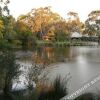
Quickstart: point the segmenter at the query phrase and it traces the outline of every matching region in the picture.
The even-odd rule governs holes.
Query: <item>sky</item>
[[[93,10],[100,10],[100,0],[10,0],[9,8],[10,10],[10,14],[13,15],[16,19],[19,15],[24,14],[25,14],[31,11],[31,9],[36,8],[48,6],[51,6],[51,10],[54,12],[56,12],[62,16],[63,18],[67,18],[67,14],[70,10],[71,11],[77,12],[80,18],[80,20],[84,22],[87,18],[88,14]]]

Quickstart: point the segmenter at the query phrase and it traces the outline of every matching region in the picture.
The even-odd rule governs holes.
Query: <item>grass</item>
[[[50,46],[54,44],[50,41],[38,40],[36,42],[37,46]]]
[[[89,43],[91,42],[81,41],[57,41],[53,42],[51,41],[37,40],[37,46],[60,46],[60,47],[64,46],[62,47],[67,46],[93,46],[94,44]]]
[[[56,77],[56,78],[53,83],[53,84],[50,85],[46,87],[46,88],[41,90],[40,92],[39,99],[37,100],[59,100],[63,97],[68,94],[67,88],[66,87],[66,83],[67,81],[66,80],[62,80],[61,77]]]

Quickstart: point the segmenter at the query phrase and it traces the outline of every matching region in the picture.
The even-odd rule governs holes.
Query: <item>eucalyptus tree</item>
[[[6,15],[4,16],[9,15],[8,3],[9,5],[10,1],[8,0],[0,0],[0,16],[2,16]]]
[[[79,18],[78,13],[74,12],[70,12],[66,15],[68,16],[66,23],[67,21],[67,29],[70,34],[73,32],[79,32],[79,34],[82,30],[82,27],[83,23],[81,22]]]
[[[88,34],[88,35],[92,36],[96,36],[100,37],[100,10],[94,10],[96,11],[92,11],[88,16],[88,18],[85,22],[85,29]]]
[[[27,14],[23,16],[24,15],[20,16],[19,15],[19,19],[21,19],[21,21],[22,21],[29,26],[33,34],[39,36],[37,37],[42,38],[43,35],[47,34],[50,29],[54,23],[59,22],[57,21],[61,20],[61,16],[58,14],[51,11],[50,7],[43,7],[45,8],[41,7],[39,8],[30,10],[32,11]]]

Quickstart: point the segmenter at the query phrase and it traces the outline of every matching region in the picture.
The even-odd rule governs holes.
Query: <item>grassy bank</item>
[[[97,44],[95,44],[96,42],[95,43],[91,42],[79,41],[54,41],[56,42],[48,41],[39,40],[35,43],[37,43],[37,46],[93,46]]]
[[[39,46],[37,47],[42,46],[48,46],[59,47],[72,46],[94,46],[98,44],[98,42],[84,41],[80,40],[82,41],[79,40],[77,41],[72,40],[60,41],[50,41],[40,40],[36,40],[36,42],[34,43],[32,42],[31,44],[27,43],[28,44],[23,46],[20,42],[19,44],[19,42],[15,43],[16,42],[12,43],[14,42],[10,43],[8,41],[4,40],[2,41],[0,41],[0,49],[5,48],[3,49],[7,48],[18,49],[25,49],[23,50],[30,48],[36,47]]]

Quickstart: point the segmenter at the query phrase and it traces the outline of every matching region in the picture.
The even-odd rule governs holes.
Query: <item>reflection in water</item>
[[[87,78],[88,71],[88,67],[87,66],[88,62],[87,61],[83,55],[84,54],[80,55],[77,57],[77,62],[78,74],[81,75],[80,78],[85,79]]]
[[[48,65],[54,63],[63,62],[63,64],[58,64],[54,66],[59,66],[55,68],[50,67],[52,68],[52,73],[51,74],[50,73],[51,77],[53,72],[53,75],[58,73],[61,74],[65,75],[70,72],[72,77],[69,88],[70,88],[70,92],[77,90],[81,86],[86,82],[93,78],[94,77],[98,74],[100,73],[100,47],[63,47],[59,48],[55,47],[57,48],[51,47],[40,47],[36,48],[36,50],[32,51],[31,56],[25,59],[25,57],[20,59],[21,62],[30,62],[30,61],[34,63],[45,65]]]
[[[33,62],[39,64],[48,65],[53,63],[62,62],[66,62],[66,61],[71,59],[73,56],[69,53],[71,53],[70,50],[69,46],[68,48],[60,48],[46,47],[39,47],[41,48],[36,48],[38,49],[34,52],[33,53],[32,58]]]
[[[18,57],[18,53],[19,53],[20,57],[21,55],[20,59],[21,57],[20,61],[26,61],[30,62],[31,61],[38,64],[42,64],[46,65],[59,62],[69,62],[67,63],[75,61],[79,63],[82,63],[83,61],[84,64],[88,62],[99,62],[100,60],[100,48],[86,47],[58,47],[60,48],[56,47],[55,48],[53,47],[39,47],[37,48],[33,51],[27,52],[19,51],[21,52],[16,53]]]
[[[77,49],[79,48],[71,47],[40,47],[36,48],[34,51],[33,50],[30,54],[29,51],[25,53],[27,55],[25,56],[22,55],[20,58],[21,58],[20,61],[27,61],[25,62],[29,61],[28,62],[32,61],[33,63],[45,65],[45,66],[53,63],[64,62],[71,62],[76,61],[77,56],[81,54],[81,52]]]

